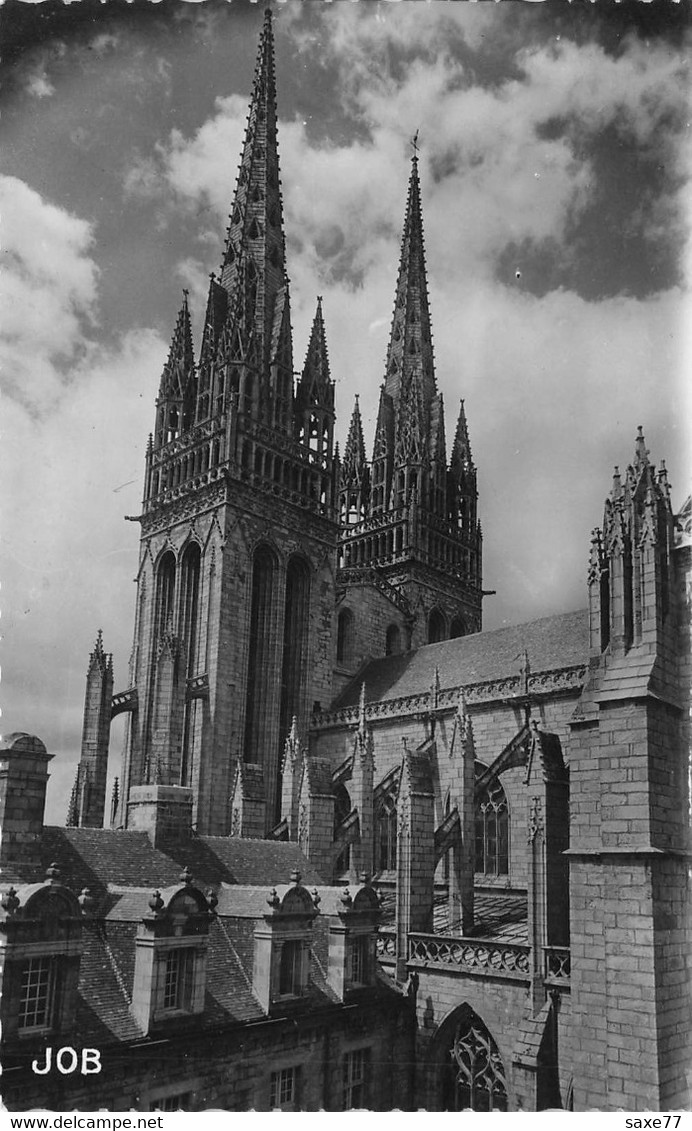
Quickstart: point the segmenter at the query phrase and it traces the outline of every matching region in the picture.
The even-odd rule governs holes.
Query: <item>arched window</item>
[[[479,1017],[468,1007],[458,1025],[446,1058],[445,1078],[444,1110],[460,1111],[467,1110],[486,1112],[508,1110],[507,1087],[504,1067],[496,1043]]]
[[[476,794],[475,805],[475,873],[487,875],[507,875],[509,871],[509,818],[506,794],[499,780],[493,776],[486,784],[480,792]],[[476,776],[480,777],[485,768],[480,763],[476,763]]]
[[[446,625],[444,616],[440,610],[436,608],[431,611],[428,623],[428,643],[435,643],[446,639]]]
[[[201,551],[197,542],[191,542],[185,550],[182,560],[182,597],[181,618],[182,644],[184,652],[185,678],[189,679],[195,676],[198,650],[198,622],[199,588],[201,561]],[[193,741],[194,721],[197,710],[197,700],[186,700],[184,717],[181,771],[181,785],[191,785],[191,757]]]
[[[450,628],[450,639],[454,639],[466,635],[466,625],[463,617],[457,616],[452,620]]]
[[[395,655],[401,653],[401,636],[399,627],[394,623],[388,627],[386,632],[385,655]]]
[[[397,810],[395,798],[388,792],[378,803],[375,816],[375,847],[377,871],[392,871],[396,869],[397,855]]]
[[[339,611],[337,622],[337,663],[350,664],[353,658],[354,632],[354,617],[353,613],[350,609],[346,608]]]
[[[174,605],[176,570],[176,560],[172,551],[168,551],[163,555],[158,568],[156,603],[156,639],[153,646],[156,647],[158,639],[172,624]]]
[[[285,736],[290,730],[292,717],[302,717],[303,699],[307,664],[310,597],[310,574],[308,565],[302,558],[292,557],[289,561],[286,574],[283,644],[283,656],[281,670],[281,694],[279,720],[279,736]],[[277,761],[280,766],[283,747],[282,741]],[[280,783],[277,789],[277,806],[280,798]],[[281,813],[277,811],[275,815],[277,821]]]
[[[351,811],[351,802],[349,794],[345,786],[341,783],[337,785],[334,791],[335,802],[334,809],[334,831],[335,837],[338,828]],[[348,871],[350,864],[350,845],[347,845],[340,854],[335,863],[335,876],[339,876]]]
[[[276,650],[273,634],[273,602],[275,578],[275,558],[267,546],[260,546],[254,555],[250,607],[250,629],[244,760],[250,762],[262,762],[261,737],[263,733],[267,698],[276,675],[273,662]]]

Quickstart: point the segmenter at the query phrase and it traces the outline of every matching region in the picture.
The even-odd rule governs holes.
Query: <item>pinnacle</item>
[[[300,383],[300,398],[303,404],[322,404],[331,408],[333,404],[329,359],[321,301],[321,296],[318,296],[305,362]]]
[[[468,432],[468,426],[465,411],[464,398],[460,402],[460,407],[450,464],[450,469],[467,471],[473,469],[473,461]]]
[[[649,462],[648,458],[649,452],[646,446],[642,425],[639,425],[635,442],[635,467],[646,466]]]
[[[365,682],[362,682],[359,698],[359,720],[358,729],[360,734],[364,734],[366,730],[366,715]]]
[[[159,396],[164,398],[170,396],[176,398],[182,395],[183,390],[187,377],[194,368],[194,352],[190,316],[188,304],[188,292],[185,288],[183,292],[183,301],[177,317],[176,323],[172,337],[168,358],[162,374]]]

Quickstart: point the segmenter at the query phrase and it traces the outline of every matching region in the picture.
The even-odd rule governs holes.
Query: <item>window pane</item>
[[[23,968],[19,1018],[19,1029],[46,1028],[51,1024],[54,995],[54,960],[50,958],[35,958],[29,960]]]
[[[344,1084],[343,1097],[343,1106],[344,1110],[367,1107],[368,1095],[368,1076],[370,1049],[366,1048],[351,1051],[345,1055],[343,1065]]]
[[[295,1110],[297,1105],[297,1093],[298,1067],[287,1067],[271,1074],[270,1085],[270,1106],[273,1110],[277,1109],[286,1110]]]

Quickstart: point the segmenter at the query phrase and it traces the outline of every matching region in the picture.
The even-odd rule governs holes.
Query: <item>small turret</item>
[[[641,425],[635,440],[635,458],[623,477],[616,466],[610,494],[605,503],[603,530],[594,530],[589,565],[590,622],[592,653],[598,654],[608,648],[619,653],[641,643],[659,646],[670,600],[670,580],[673,521],[667,478],[664,465],[658,472],[650,461]]]

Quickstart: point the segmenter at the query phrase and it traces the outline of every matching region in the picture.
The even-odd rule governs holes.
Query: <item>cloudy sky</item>
[[[614,464],[630,462],[637,425],[643,423],[652,460],[666,459],[677,507],[691,490],[684,418],[689,415],[690,319],[690,28],[683,4],[564,4],[286,0],[275,8],[280,150],[297,367],[302,364],[317,294],[322,293],[342,443],[355,393],[359,393],[370,445],[392,308],[413,133],[419,131],[421,181],[438,383],[445,396],[449,432],[464,396],[477,467],[485,545],[486,628],[583,606],[590,528],[599,523]],[[139,528],[123,518],[139,512],[146,440],[154,422],[154,399],[184,285],[190,289],[198,345],[209,271],[218,269],[235,179],[262,15],[262,4],[165,0],[158,4],[24,4],[8,0],[1,13],[6,79],[2,110],[2,474],[4,505],[2,730],[36,732],[54,754],[48,816],[62,823],[79,750],[85,666],[99,626],[114,657],[117,689],[124,689],[131,641]]]

